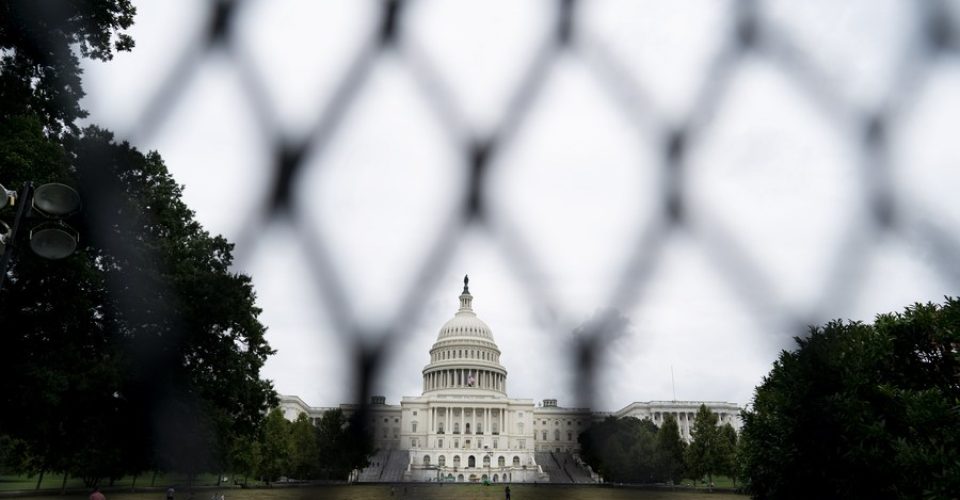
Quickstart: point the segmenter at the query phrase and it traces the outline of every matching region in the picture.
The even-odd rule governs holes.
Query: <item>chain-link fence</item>
[[[432,8],[430,3],[394,0],[372,3],[375,18],[322,103],[314,111],[307,131],[285,132],[262,66],[256,65],[245,47],[238,19],[250,2],[221,0],[205,4],[206,29],[180,53],[146,101],[127,136],[135,142],[148,140],[169,124],[191,81],[212,61],[229,65],[236,75],[249,111],[256,117],[258,139],[267,144],[269,156],[261,168],[268,180],[236,241],[241,260],[251,254],[271,225],[289,225],[308,262],[302,274],[314,283],[334,330],[352,346],[352,367],[360,383],[356,400],[366,401],[383,364],[408,336],[464,239],[478,228],[497,248],[534,308],[563,316],[565,307],[548,282],[535,242],[506,213],[491,206],[491,181],[530,123],[532,111],[566,60],[577,61],[639,143],[651,146],[652,160],[640,166],[657,185],[636,187],[655,209],[626,235],[629,258],[607,285],[605,306],[628,311],[649,298],[651,276],[662,265],[671,242],[680,233],[694,241],[720,273],[728,293],[756,318],[775,317],[791,326],[790,333],[802,335],[807,323],[833,313],[861,293],[869,255],[881,239],[892,238],[925,252],[929,264],[955,288],[960,281],[955,259],[960,249],[954,219],[933,216],[937,208],[926,205],[923,194],[905,189],[896,176],[916,158],[891,153],[892,144],[901,139],[902,125],[927,98],[929,83],[954,70],[959,46],[957,2],[917,1],[897,7],[907,15],[897,21],[903,41],[890,56],[890,79],[870,100],[850,93],[812,49],[831,40],[805,40],[776,17],[775,2],[745,0],[725,2],[719,37],[695,80],[683,82],[693,90],[689,105],[666,111],[644,75],[634,70],[631,55],[583,21],[601,2],[558,0],[549,4],[544,33],[509,90],[504,113],[487,127],[475,124],[455,88],[433,58],[431,48],[411,34],[409,16],[413,8]],[[308,168],[323,168],[324,159],[361,104],[372,75],[384,64],[399,65],[411,78],[433,120],[440,124],[455,161],[448,167],[461,173],[465,185],[450,186],[458,198],[416,264],[414,279],[400,287],[390,284],[399,303],[396,316],[373,327],[354,316],[362,310],[346,290],[352,277],[344,273],[329,247],[330,237],[296,202],[296,189]],[[786,299],[777,277],[755,259],[746,242],[724,220],[703,211],[703,189],[691,160],[724,122],[717,120],[726,107],[743,103],[734,99],[741,71],[759,61],[787,81],[811,113],[829,128],[824,132],[845,149],[856,188],[849,224],[823,244],[830,256],[812,298],[801,306]],[[570,345],[576,354],[581,405],[589,405],[601,348],[610,342],[601,321]],[[789,21],[816,23],[845,8],[842,2],[823,8],[819,17]],[[298,59],[324,47],[290,47]],[[855,45],[851,56],[839,65],[858,65]],[[769,116],[769,121],[794,120],[791,116]],[[90,185],[110,189],[108,178]],[[109,207],[90,204],[93,211]]]

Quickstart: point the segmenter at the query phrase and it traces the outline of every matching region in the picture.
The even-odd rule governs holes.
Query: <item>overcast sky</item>
[[[837,122],[789,73],[766,57],[751,57],[739,66],[711,127],[692,151],[686,177],[692,224],[725,229],[773,285],[766,312],[746,304],[736,277],[719,268],[714,249],[694,233],[674,232],[637,302],[621,311],[631,320],[628,335],[609,345],[597,394],[597,409],[618,409],[633,401],[672,400],[709,400],[746,404],[779,352],[793,344],[785,317],[871,319],[874,314],[957,293],[956,284],[943,280],[924,245],[898,236],[873,238],[858,168],[857,132]],[[509,263],[502,244],[482,227],[468,231],[405,343],[393,353],[375,389],[391,402],[420,393],[422,369],[441,325],[455,312],[463,274],[470,273],[475,310],[489,324],[503,354],[510,396],[574,404],[566,342],[573,328],[610,303],[612,291],[632,252],[638,231],[651,223],[660,186],[657,139],[626,118],[583,59],[567,56],[558,62],[543,93],[489,176],[492,213],[520,230],[544,272],[538,279],[560,303],[559,317],[546,319],[523,285],[528,276]],[[296,206],[322,233],[345,284],[356,323],[373,327],[389,321],[440,225],[459,206],[466,168],[401,60],[383,57],[322,158],[311,160],[297,184]],[[208,230],[235,238],[266,190],[269,137],[262,137],[231,60],[215,53],[204,61],[162,125],[135,145],[160,152],[177,181],[185,185],[185,200]],[[246,1],[234,35],[235,47],[249,56],[267,84],[271,106],[280,118],[275,133],[296,136],[306,129],[372,28],[379,1]],[[416,1],[409,13],[407,39],[433,61],[473,130],[487,131],[500,120],[521,73],[549,28],[553,1]],[[650,98],[650,112],[666,123],[685,117],[731,24],[730,2],[712,0],[652,2],[582,1],[580,25],[586,37],[606,44]],[[263,227],[260,241],[238,270],[252,275],[269,341],[277,351],[262,371],[282,394],[297,394],[311,405],[331,405],[350,400],[346,346],[287,226]],[[913,2],[885,0],[837,1],[765,2],[769,29],[783,33],[806,50],[827,81],[852,109],[872,109],[884,101],[898,75],[916,58]],[[912,97],[891,130],[892,179],[899,205],[957,232],[960,146],[955,136],[960,116],[960,69],[955,56],[921,64]],[[108,63],[86,62],[85,84],[91,120],[124,136],[136,130],[137,118],[178,55],[195,43],[206,20],[196,0],[141,0],[133,33],[137,47]],[[824,288],[837,271],[830,267],[846,237],[868,242],[855,258],[865,273],[843,297],[823,303]]]

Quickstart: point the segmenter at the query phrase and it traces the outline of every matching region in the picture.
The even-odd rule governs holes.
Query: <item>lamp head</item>
[[[33,195],[33,208],[42,214],[49,217],[63,217],[78,211],[81,206],[80,196],[76,190],[66,184],[58,183],[48,183],[40,186],[35,189]]]
[[[61,221],[40,223],[30,231],[30,247],[38,256],[53,260],[61,259],[69,256],[75,251],[78,245],[79,233],[71,227]]]

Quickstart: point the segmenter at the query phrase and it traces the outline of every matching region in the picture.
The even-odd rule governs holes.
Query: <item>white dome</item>
[[[424,394],[442,393],[448,395],[482,395],[496,397],[505,396],[507,371],[500,363],[500,352],[493,338],[491,327],[478,318],[472,307],[473,298],[468,289],[468,278],[464,277],[464,290],[459,297],[460,306],[454,316],[441,327],[436,341],[430,351],[430,363],[423,369],[424,381]]]
[[[441,328],[438,336],[438,340],[454,337],[480,337],[489,341],[493,341],[492,331],[486,323],[481,320],[473,312],[458,312],[455,316],[444,324]]]

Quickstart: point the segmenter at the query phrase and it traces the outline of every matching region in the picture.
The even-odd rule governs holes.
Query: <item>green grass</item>
[[[359,485],[338,485],[303,487],[287,487],[252,489],[236,489],[232,488],[221,490],[227,500],[299,500],[313,499],[336,500],[398,500],[402,499],[419,500],[492,500],[504,498],[503,484],[486,486],[470,484],[422,485],[418,484],[405,486],[375,485]],[[742,500],[747,497],[732,494],[685,491],[662,491],[596,486],[528,485],[510,485],[513,500],[674,500]],[[105,493],[108,500],[154,500],[163,498],[163,492],[130,493],[107,489]],[[51,500],[76,499],[87,499],[87,494],[62,495],[27,497],[28,498]],[[194,500],[205,500],[211,497],[212,490],[199,490],[193,496]],[[186,491],[178,491],[176,498],[181,500],[189,498]]]
[[[7,491],[34,491],[37,485],[38,476],[12,475],[0,475],[0,492]],[[135,485],[138,488],[150,487],[154,474],[149,473],[137,477],[135,484],[132,476],[117,479],[114,483],[114,488],[129,488]],[[40,490],[54,490],[59,491],[63,483],[63,475],[55,473],[45,473],[40,486]],[[155,481],[157,487],[175,484],[187,484],[186,476],[171,474],[157,474]],[[215,474],[204,474],[195,479],[194,483],[198,485],[215,485],[217,477]],[[83,481],[79,478],[67,478],[66,489],[85,488]],[[104,480],[100,485],[105,486],[108,481]]]

